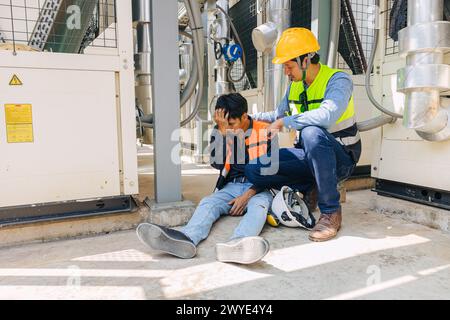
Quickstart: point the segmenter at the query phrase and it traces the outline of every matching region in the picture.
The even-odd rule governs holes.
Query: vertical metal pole
[[[181,168],[178,149],[180,145],[179,140],[180,111],[178,45],[178,1],[170,1],[152,0],[151,4],[152,38],[152,68],[153,72],[152,83],[153,108],[154,112],[154,149],[155,171],[155,195],[157,203],[177,202],[182,200],[181,191]]]
[[[312,8],[311,31],[315,34],[319,41],[321,48],[319,52],[321,57],[321,61],[326,64],[328,59],[329,46],[330,36],[330,29],[331,7],[331,0],[324,0],[318,1],[312,0]]]
[[[327,65],[332,68],[336,68],[339,43],[340,30],[341,20],[341,0],[333,0],[331,6],[330,32],[329,45],[327,59],[328,60]]]

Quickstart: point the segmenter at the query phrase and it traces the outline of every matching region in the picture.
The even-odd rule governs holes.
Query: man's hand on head
[[[215,112],[214,116],[214,120],[218,127],[218,129],[221,133],[222,135],[226,135],[226,133],[229,128],[228,115],[225,110],[226,109],[217,109]]]

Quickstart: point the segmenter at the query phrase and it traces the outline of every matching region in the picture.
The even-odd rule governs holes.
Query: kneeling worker
[[[309,240],[319,242],[333,239],[341,228],[342,212],[337,184],[351,176],[361,155],[361,142],[356,120],[353,93],[353,85],[351,77],[345,73],[322,64],[317,53],[320,49],[318,41],[310,30],[303,28],[291,28],[284,31],[276,48],[276,56],[272,63],[284,65],[285,74],[290,77],[291,83],[284,98],[275,111],[253,115],[253,119],[271,123],[269,131],[279,131],[284,127],[297,130],[297,142],[294,148],[281,149],[279,154],[278,171],[275,175],[264,175],[262,170],[267,164],[250,165],[246,167],[246,175],[256,187],[280,189],[284,186],[289,186],[303,193],[310,210],[314,211],[318,203],[321,213],[320,219],[309,235]]]

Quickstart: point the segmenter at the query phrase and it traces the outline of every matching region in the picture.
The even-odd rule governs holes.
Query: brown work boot
[[[308,207],[311,213],[315,211],[317,209],[318,203],[318,192],[317,187],[315,184],[314,187],[304,195],[304,201]]]
[[[336,236],[341,227],[342,220],[342,216],[341,207],[337,211],[331,214],[321,214],[320,218],[318,222],[311,232],[309,238],[311,241],[318,242],[328,241]]]

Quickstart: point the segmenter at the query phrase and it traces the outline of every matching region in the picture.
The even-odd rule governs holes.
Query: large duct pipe
[[[404,117],[404,123],[405,127],[416,130],[419,136],[428,141],[442,141],[450,139],[450,113],[448,109],[444,108],[441,93],[450,90],[450,65],[444,63],[444,54],[450,51],[450,22],[443,21],[444,0],[408,0],[408,27],[400,31],[399,38],[400,54],[406,58],[407,66],[398,71],[398,91],[406,94]]]
[[[273,64],[272,60],[275,56],[275,47],[270,54],[265,56],[264,63],[264,111],[269,111],[274,109],[282,99],[287,89],[288,83],[288,79],[284,74],[284,70],[283,65]],[[278,40],[284,30],[290,27],[291,19],[291,0],[271,0],[267,2],[266,12],[267,22],[272,22],[277,26],[278,36]]]

